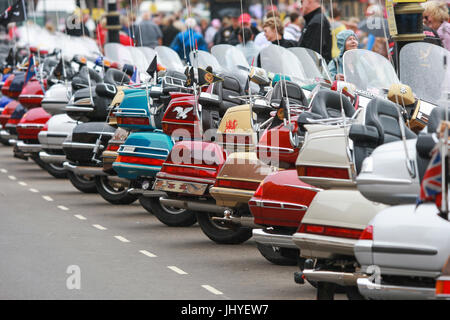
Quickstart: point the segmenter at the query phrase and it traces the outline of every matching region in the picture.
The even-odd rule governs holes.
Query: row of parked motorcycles
[[[83,193],[97,193],[109,203],[126,205],[136,201],[168,227],[187,227],[197,223],[208,238],[218,244],[240,244],[252,238],[263,257],[274,264],[300,266],[293,279],[300,284],[308,283],[317,288],[317,299],[333,299],[336,293],[345,293],[349,299],[433,299],[450,297],[450,223],[432,201],[416,205],[421,182],[431,158],[431,152],[438,141],[437,130],[445,118],[446,92],[450,92],[450,70],[444,64],[450,53],[441,47],[420,42],[405,45],[400,53],[399,78],[390,61],[374,52],[358,49],[345,52],[343,62],[345,81],[332,81],[322,56],[308,49],[270,45],[260,51],[256,66],[250,66],[240,50],[230,45],[216,45],[209,51],[190,52],[190,65],[185,65],[174,51],[167,47],[125,47],[119,44],[107,43],[103,53],[73,54],[70,58],[60,50],[46,51],[36,48],[14,51],[15,65],[4,63],[0,105],[1,143],[13,146],[15,157],[33,161],[56,178],[67,178],[74,187]],[[38,62],[34,76],[26,82],[31,56]]]

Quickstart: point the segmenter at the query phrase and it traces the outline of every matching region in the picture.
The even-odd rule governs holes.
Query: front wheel
[[[196,214],[197,220],[202,230],[208,238],[215,242],[219,244],[240,244],[246,241],[252,237],[252,229],[247,227],[237,226],[229,227],[222,224],[213,220],[214,215],[209,213],[201,212]]]
[[[95,180],[91,177],[76,175],[71,171],[67,171],[67,174],[70,181],[75,188],[82,192],[87,193],[96,193],[97,191]]]
[[[119,205],[126,204],[130,204],[137,200],[136,196],[128,193],[128,187],[124,187],[123,185],[115,183],[109,180],[107,176],[95,176],[95,182],[96,188],[101,197],[110,203]]]
[[[273,264],[285,266],[294,266],[298,264],[299,254],[299,250],[297,249],[279,248],[275,248],[269,245],[265,245],[257,242],[257,248],[263,257]]]
[[[140,196],[139,199],[140,204],[149,212],[156,216],[157,219],[163,223],[168,226],[175,227],[187,227],[192,225],[196,223],[196,218],[195,213],[189,210],[171,207],[166,206],[161,204],[158,197],[148,197]]]

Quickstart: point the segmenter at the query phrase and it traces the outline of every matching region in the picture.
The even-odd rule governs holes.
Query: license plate
[[[130,152],[130,153],[135,151],[135,147],[133,146],[124,146],[122,150],[122,152]]]
[[[190,182],[186,182],[170,180],[165,180],[157,179],[154,186],[154,190],[166,191],[168,192],[185,193],[195,195],[202,195],[206,192],[207,184],[194,183]]]

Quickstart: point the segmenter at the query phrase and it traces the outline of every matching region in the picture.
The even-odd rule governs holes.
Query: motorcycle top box
[[[68,104],[71,94],[71,87],[65,84],[57,83],[50,87],[45,93],[44,97],[41,102],[41,106],[50,114],[54,115],[58,114],[65,113],[64,107]]]
[[[38,139],[38,134],[43,128],[46,123],[52,116],[46,112],[43,108],[33,108],[25,113],[22,118],[17,125],[18,139],[22,140],[26,142],[32,142],[37,143]]]
[[[67,138],[63,145],[63,149],[66,156],[69,161],[81,164],[90,164],[94,155],[93,151],[97,148],[103,149],[107,144],[109,140],[113,135],[115,131],[115,128],[103,122],[90,122],[84,123],[78,125],[73,129],[71,137]]]
[[[131,180],[140,177],[154,177],[160,170],[174,144],[171,137],[161,132],[138,132],[130,135],[125,142],[119,147],[117,160],[113,164],[113,168],[117,173],[119,177],[126,178]]]
[[[47,82],[45,78],[42,83],[34,77],[25,84],[18,98],[20,103],[26,108],[29,109],[39,107],[41,106],[41,102],[44,96],[44,92],[43,90],[47,88]]]

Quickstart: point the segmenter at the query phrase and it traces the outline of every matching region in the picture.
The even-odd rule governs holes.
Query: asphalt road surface
[[[0,299],[120,299],[181,300],[270,300],[315,299],[315,289],[308,284],[298,286],[293,279],[293,273],[299,269],[293,266],[278,266],[270,263],[261,256],[252,239],[241,245],[219,245],[208,239],[197,225],[185,228],[172,228],[164,225],[137,203],[123,206],[109,204],[97,194],[84,194],[75,189],[68,180],[55,179],[32,162],[14,158],[11,147],[0,146],[0,287]]]

